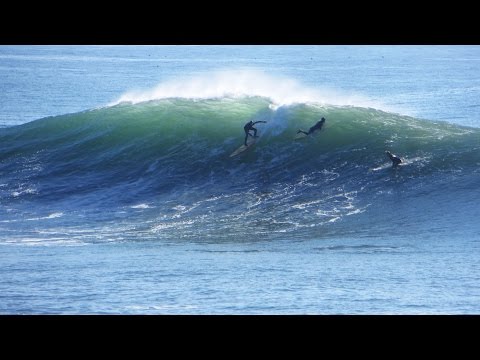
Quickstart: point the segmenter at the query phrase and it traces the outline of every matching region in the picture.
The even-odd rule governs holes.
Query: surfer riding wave
[[[254,122],[252,121],[247,122],[244,127],[245,135],[244,145],[248,147],[247,142],[248,136],[251,136],[255,138],[257,137],[257,129],[252,126],[258,123],[266,123],[266,121],[258,121]],[[254,131],[254,135],[250,134],[251,129],[252,130]]]

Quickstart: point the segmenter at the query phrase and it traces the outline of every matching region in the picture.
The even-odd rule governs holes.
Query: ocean
[[[480,314],[480,46],[339,46],[37,46],[0,46],[0,208],[0,314]],[[229,156],[244,143],[244,124],[259,120],[256,144],[237,156]],[[321,130],[302,139],[295,139],[298,129],[307,130],[323,117],[327,120]],[[385,150],[402,157],[402,164],[393,169]]]

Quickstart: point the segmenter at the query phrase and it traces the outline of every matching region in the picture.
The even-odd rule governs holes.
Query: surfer
[[[252,122],[254,121],[249,121],[244,127],[245,135],[246,133],[245,138],[244,145],[247,146],[247,140],[249,135],[255,138],[256,136],[257,138],[257,129],[252,126],[258,123],[266,123],[266,121],[260,121]],[[250,134],[250,130],[252,130],[254,131],[254,135]]]
[[[398,156],[394,155],[389,151],[385,151],[385,152],[389,157],[392,162],[392,167],[395,167],[399,165],[402,161]]]
[[[310,128],[308,132],[306,132],[300,129],[297,132],[297,134],[302,133],[306,134],[304,135],[309,135],[313,133],[313,132],[317,130],[321,130],[322,127],[325,121],[325,118],[322,117],[320,121],[318,121],[315,125]]]

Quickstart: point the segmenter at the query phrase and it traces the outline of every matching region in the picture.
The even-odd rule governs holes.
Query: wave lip
[[[174,98],[197,99],[212,99],[228,97],[235,98],[248,96],[253,97],[257,96],[270,99],[276,106],[298,103],[313,103],[322,105],[355,106],[369,107],[394,111],[386,105],[378,101],[374,101],[358,94],[342,92],[325,86],[320,88],[307,86],[294,79],[281,76],[274,76],[257,69],[239,69],[235,70],[221,70],[194,76],[176,78],[162,82],[154,88],[149,90],[136,90],[125,93],[109,105],[112,106],[124,102],[135,104],[148,101]]]

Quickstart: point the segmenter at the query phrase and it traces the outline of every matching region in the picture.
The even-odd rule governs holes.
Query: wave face
[[[59,220],[79,211],[94,209],[110,220],[118,219],[118,208],[128,212],[121,220],[134,224],[128,228],[143,232],[144,236],[175,238],[271,236],[317,236],[333,231],[357,231],[401,217],[418,218],[420,210],[413,210],[415,198],[423,197],[422,205],[441,212],[440,200],[447,207],[453,201],[471,203],[473,189],[478,187],[478,168],[480,164],[480,130],[439,122],[427,121],[367,108],[323,105],[304,103],[276,106],[268,98],[255,96],[196,99],[171,98],[133,104],[123,103],[110,107],[37,120],[20,126],[2,129],[0,135],[1,202],[5,209],[3,216],[7,219],[21,207],[55,209],[54,213],[36,217]],[[268,121],[257,125],[259,137],[255,146],[233,159],[228,156],[244,142],[243,125],[251,119]],[[322,117],[326,117],[326,124],[318,134],[298,141],[293,140],[298,128],[306,130]],[[405,159],[405,164],[393,170],[384,150],[389,150]],[[399,208],[397,198],[401,198],[404,209]]]

